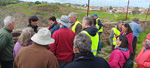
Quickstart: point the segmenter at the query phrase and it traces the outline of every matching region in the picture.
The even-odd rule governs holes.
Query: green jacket
[[[14,43],[13,38],[11,32],[13,31],[7,28],[8,27],[4,27],[0,29],[0,61],[12,61],[13,59],[13,53]]]

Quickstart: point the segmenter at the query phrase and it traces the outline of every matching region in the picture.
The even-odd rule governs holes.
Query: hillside
[[[49,4],[45,3],[37,5],[33,3],[22,3],[24,2],[17,4],[11,4],[6,6],[0,7],[0,22],[2,23],[3,20],[5,16],[10,15],[11,15],[15,16],[17,25],[16,28],[22,28],[28,24],[28,19],[31,15],[35,15],[38,16],[39,20],[39,26],[44,27],[45,27],[49,26],[48,19],[51,16],[57,16],[55,17],[60,18],[61,15],[67,15],[71,12],[76,12],[77,14],[78,20],[81,21],[82,21],[83,17],[85,17],[87,12],[85,9],[75,8],[68,6],[70,5],[66,6],[61,4]],[[104,12],[94,11],[90,11],[89,14],[89,16],[91,16],[95,14],[98,14],[99,17],[103,23],[106,22],[114,22],[120,20],[121,17],[125,18],[125,14],[117,14],[115,13],[111,14]],[[141,19],[139,20],[144,20],[146,15],[138,15],[132,16],[134,15],[129,15],[129,19],[127,19],[131,21],[133,18],[138,17]],[[150,20],[150,18],[148,15],[148,19]],[[114,16],[118,16],[117,18]]]

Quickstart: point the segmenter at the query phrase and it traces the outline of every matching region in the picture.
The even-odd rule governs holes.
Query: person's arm
[[[137,28],[138,33],[141,33],[142,31],[142,29],[139,24]]]
[[[82,31],[82,25],[78,23],[75,29],[75,33],[76,35]]]
[[[3,34],[0,34],[0,41],[1,39],[0,44],[0,52],[5,48],[9,41],[8,40],[7,36]]]
[[[130,35],[126,38],[128,38],[129,47],[130,53],[133,53],[132,40],[133,42],[133,34],[131,32]]]
[[[115,31],[111,30],[110,37],[109,38],[111,46],[112,44],[113,46],[113,42],[114,32]]]
[[[54,55],[52,53],[48,63],[48,67],[46,68],[59,68],[58,61]]]
[[[100,20],[98,20],[99,29],[101,29],[102,25],[103,26]]]
[[[53,35],[54,31],[58,30],[59,29],[59,25],[55,25],[50,31],[51,31],[51,35]]]
[[[55,54],[57,46],[58,41],[56,40],[60,39],[57,37],[57,32],[54,32],[53,36],[52,34],[52,37],[55,41],[54,43],[49,45],[50,49],[49,50],[53,52]]]
[[[112,58],[112,61],[110,61],[108,62],[110,66],[110,67],[114,68],[117,67],[120,59],[120,55],[119,52],[117,52],[113,54],[115,55],[113,56],[109,56],[114,58]]]

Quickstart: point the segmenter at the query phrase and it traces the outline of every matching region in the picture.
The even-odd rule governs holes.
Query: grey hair
[[[71,12],[68,16],[72,16],[76,18],[77,18],[77,16],[75,12]]]
[[[8,25],[13,23],[15,20],[15,18],[11,16],[6,16],[4,20],[3,19],[4,23],[4,26],[8,26]]]
[[[134,18],[133,20],[134,22],[138,22],[139,20],[139,18]]]
[[[79,51],[81,53],[91,52],[91,48],[92,42],[89,36],[84,33],[79,33],[79,34],[75,36],[74,43],[74,45]]]
[[[27,28],[23,29],[21,34],[19,38],[18,37],[18,42],[19,42],[21,46],[28,46],[31,40],[31,37],[35,34],[34,30],[30,27],[25,27]]]
[[[93,20],[91,17],[84,17],[83,20],[84,22],[85,20],[90,27],[94,21]]]
[[[121,19],[117,24],[124,23]]]

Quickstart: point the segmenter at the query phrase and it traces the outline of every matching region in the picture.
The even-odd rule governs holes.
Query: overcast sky
[[[128,0],[90,0],[90,6],[107,6],[105,7],[109,6],[113,6],[122,7],[127,6]],[[79,4],[84,5],[82,4],[87,4],[88,2],[88,0],[20,0],[23,1],[33,1],[31,2],[40,1],[47,1],[49,3],[53,3],[51,2],[56,3],[57,2],[62,3],[66,3]],[[130,6],[139,7],[148,8],[150,3],[150,0],[130,0]]]

